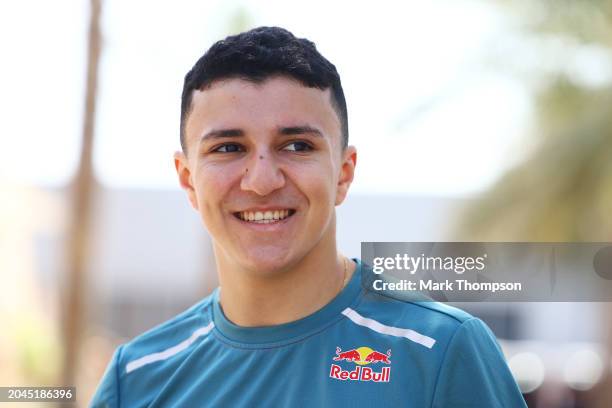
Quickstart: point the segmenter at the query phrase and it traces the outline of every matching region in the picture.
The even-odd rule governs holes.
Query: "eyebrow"
[[[293,135],[306,134],[310,134],[321,137],[323,136],[323,133],[318,129],[314,127],[307,125],[301,125],[303,126],[280,127],[278,129],[278,133],[282,135]]]
[[[212,130],[206,133],[201,137],[200,142],[201,143],[209,139],[223,138],[238,137],[244,136],[244,131],[240,129],[220,129],[216,130]]]
[[[204,134],[200,139],[200,143],[210,139],[225,138],[242,137],[246,134],[242,129],[236,128],[229,129],[220,129],[212,130]],[[319,137],[323,137],[323,133],[318,129],[309,125],[301,125],[299,126],[278,127],[277,132],[281,135],[288,135],[311,134]]]

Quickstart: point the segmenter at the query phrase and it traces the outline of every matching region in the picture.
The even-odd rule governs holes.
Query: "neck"
[[[225,256],[219,248],[215,247],[215,251],[221,287],[220,302],[226,317],[236,325],[248,327],[277,325],[297,320],[315,312],[327,304],[339,293],[354,270],[354,263],[337,252],[335,238],[335,231],[331,231],[303,258],[281,270],[268,273],[255,273],[242,267]]]

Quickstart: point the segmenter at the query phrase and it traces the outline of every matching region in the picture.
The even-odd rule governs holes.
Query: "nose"
[[[240,185],[242,190],[251,191],[261,196],[265,196],[281,188],[285,185],[285,176],[278,164],[273,154],[265,152],[254,152],[248,163]]]

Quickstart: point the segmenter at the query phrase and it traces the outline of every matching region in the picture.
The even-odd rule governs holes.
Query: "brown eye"
[[[232,153],[236,152],[243,151],[241,146],[237,144],[229,143],[220,146],[214,149],[213,152],[228,153]]]
[[[293,151],[308,151],[312,150],[312,148],[308,143],[300,141],[296,141],[289,144],[285,146],[284,150]]]

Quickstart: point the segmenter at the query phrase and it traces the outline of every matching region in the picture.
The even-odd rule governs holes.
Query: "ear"
[[[341,204],[345,199],[351,184],[353,180],[355,171],[357,154],[356,148],[353,146],[348,146],[342,153],[342,161],[340,169],[340,174],[337,185],[335,205],[337,206]]]
[[[191,205],[195,210],[198,210],[198,205],[197,198],[193,184],[193,180],[190,169],[188,159],[185,154],[181,151],[174,152],[174,161],[180,185],[182,189],[186,192]]]

